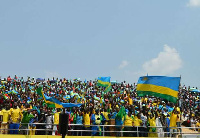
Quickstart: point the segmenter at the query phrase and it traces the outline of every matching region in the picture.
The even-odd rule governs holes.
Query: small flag
[[[6,98],[6,100],[10,98],[8,95],[9,94],[4,94],[3,96],[5,100]]]
[[[98,86],[106,87],[105,89],[105,93],[106,92],[110,91],[111,87],[110,78],[112,77],[98,77],[98,84],[97,82]]]

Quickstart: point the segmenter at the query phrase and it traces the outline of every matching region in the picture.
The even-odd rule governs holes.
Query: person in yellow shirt
[[[11,108],[10,111],[9,116],[10,114],[10,121],[11,123],[9,128],[11,129],[10,132],[10,134],[18,134],[18,130],[12,130],[15,129],[19,129],[19,123],[21,119],[21,112],[19,108],[17,108],[17,102],[14,103],[14,108]]]
[[[59,122],[59,119],[60,109],[57,109],[56,112],[55,112],[53,117],[54,123],[52,135],[57,135],[58,126]]]
[[[7,134],[8,132],[8,126],[10,115],[9,117],[10,109],[9,111],[9,107],[7,104],[6,109],[7,110],[3,109],[1,112],[3,119],[1,126],[1,130],[2,128],[1,133],[2,134]]]
[[[200,118],[198,118],[196,125],[196,127],[200,127]],[[200,133],[200,128],[198,128],[198,132]]]
[[[138,126],[137,127],[141,126],[142,122],[142,120],[140,118],[140,114],[136,114],[138,115],[134,117],[134,126]]]
[[[109,125],[108,124],[109,119],[107,109],[106,107],[105,110],[104,108],[102,113],[106,120],[105,125]]]
[[[157,132],[156,131],[156,120],[154,115],[152,114],[150,114],[150,118],[149,116],[148,120],[150,128],[149,132]],[[157,133],[149,133],[148,136],[149,137],[158,137]],[[155,127],[155,128],[154,129],[154,127]]]
[[[132,131],[133,129],[133,123],[134,121],[131,115],[131,112],[128,112],[128,115],[125,115],[124,125],[125,127],[124,126],[124,131]],[[124,132],[123,136],[124,135],[126,137],[132,137],[132,133],[128,132]]]
[[[174,135],[174,137],[176,137],[176,132],[177,132],[177,129],[176,128],[173,128],[173,127],[177,127],[176,121],[177,122],[177,119],[178,119],[178,113],[175,107],[174,110],[172,112],[170,117],[170,137],[173,135]],[[172,128],[171,128],[172,127]],[[174,133],[175,132],[175,133]]]
[[[90,114],[88,110],[87,108],[84,114],[84,126],[85,130],[90,130]],[[85,136],[90,135],[90,132],[85,132]]]
[[[128,101],[129,99],[129,105],[133,105],[133,101],[131,97],[129,97]]]
[[[134,126],[133,131],[137,131],[137,130],[141,131],[141,127],[140,126],[142,125],[141,114],[137,114],[137,116],[135,116],[133,120]],[[132,136],[137,137],[137,133],[133,133],[135,134]],[[138,126],[138,130],[137,128]]]
[[[104,125],[107,125],[108,125],[109,119],[108,114],[107,110],[108,111],[107,107],[106,106],[103,110],[102,108],[102,112],[101,112],[102,114],[105,118],[104,122],[105,121]],[[105,126],[104,129],[104,131],[109,131],[109,127],[107,127]],[[110,135],[106,132],[105,135],[105,136],[109,136]]]

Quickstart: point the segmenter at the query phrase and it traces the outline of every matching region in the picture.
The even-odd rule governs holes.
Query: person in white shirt
[[[51,114],[51,110],[48,110],[47,114],[46,115],[46,125],[47,123],[46,128],[46,135],[51,135],[52,133],[51,129],[52,130],[53,119],[53,115]]]
[[[159,127],[155,130],[158,132],[158,137],[164,137],[164,133],[162,125],[160,116],[156,118],[156,126]]]

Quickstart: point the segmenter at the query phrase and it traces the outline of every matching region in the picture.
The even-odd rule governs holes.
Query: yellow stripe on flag
[[[178,91],[173,90],[169,88],[155,85],[149,84],[138,84],[137,87],[137,91],[149,91],[161,94],[163,94],[175,97],[177,98],[178,96]]]

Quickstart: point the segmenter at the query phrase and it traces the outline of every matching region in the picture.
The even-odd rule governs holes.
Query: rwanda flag
[[[42,92],[42,87],[39,87],[37,90],[37,94],[41,96],[42,98],[43,96],[43,99],[47,105],[48,107],[59,108],[75,107],[79,107],[83,104],[68,103],[63,103],[61,102],[57,99],[53,97],[50,97],[44,94],[43,90]]]
[[[180,77],[176,77],[158,76],[142,76],[144,77],[140,77],[137,84],[137,95],[139,96],[143,96],[148,95],[162,98],[174,103],[176,103],[178,96],[179,87],[180,81]]]
[[[111,85],[110,80],[111,77],[98,77],[98,84],[97,82],[98,86],[106,87],[105,92],[107,92],[111,89]]]

